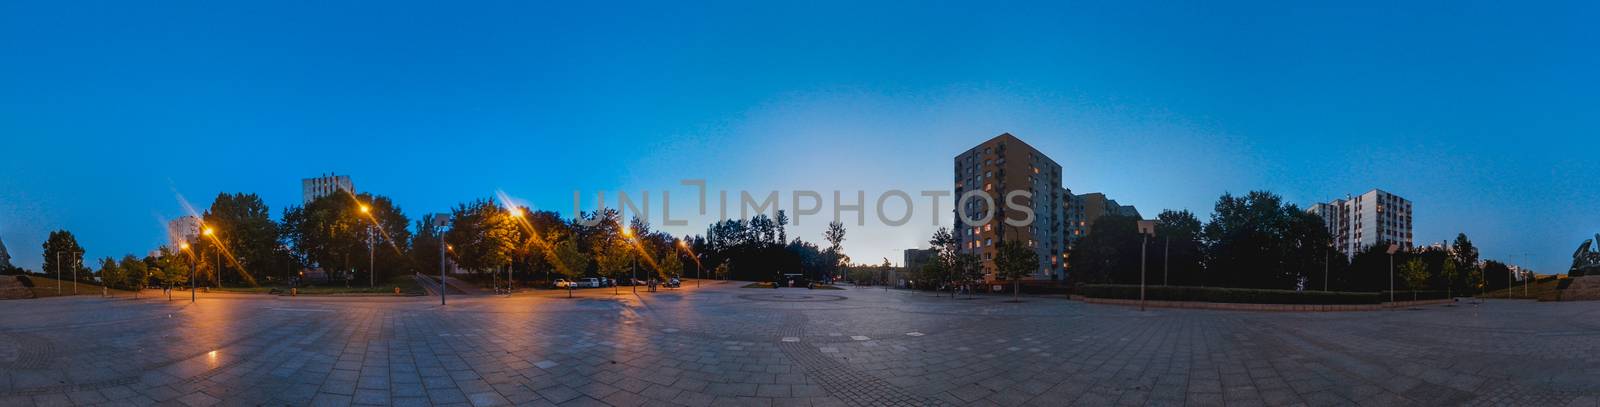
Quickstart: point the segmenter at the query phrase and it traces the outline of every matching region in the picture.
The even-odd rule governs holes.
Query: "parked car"
[[[663,285],[668,288],[679,288],[681,284],[680,280],[678,278],[674,277],[666,280]]]
[[[553,284],[554,288],[574,288],[574,282],[564,279],[556,279]]]

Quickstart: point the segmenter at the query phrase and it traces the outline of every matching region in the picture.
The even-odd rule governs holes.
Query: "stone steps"
[[[1575,278],[1572,282],[1566,289],[1561,291],[1561,300],[1566,301],[1600,300],[1600,275],[1584,276]]]
[[[0,299],[26,299],[35,297],[32,290],[26,287],[20,282],[16,276],[0,276]]]

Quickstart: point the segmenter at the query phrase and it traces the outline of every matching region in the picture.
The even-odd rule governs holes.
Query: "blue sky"
[[[778,190],[867,191],[869,201],[885,190],[948,189],[952,156],[1003,131],[1017,135],[1063,164],[1067,186],[1078,192],[1102,191],[1151,215],[1162,208],[1190,209],[1206,217],[1218,194],[1267,188],[1303,205],[1379,187],[1415,201],[1417,240],[1439,242],[1466,231],[1490,257],[1530,263],[1542,272],[1564,271],[1578,242],[1600,230],[1600,84],[1595,3],[1357,2],[1307,6],[1273,2],[1173,5],[1158,2],[1064,3],[805,2],[801,4],[547,4],[507,1],[448,6],[427,2],[12,2],[0,4],[0,211],[0,236],[23,267],[38,268],[40,245],[50,229],[75,231],[91,257],[145,252],[164,241],[161,220],[184,214],[177,193],[203,209],[217,192],[255,192],[278,212],[299,201],[299,178],[330,172],[353,175],[358,189],[393,197],[412,217],[500,191],[541,208],[570,212],[573,189],[584,191],[586,208],[594,191],[672,191],[674,218],[692,218],[679,234],[704,231],[680,179],[706,179],[710,190]],[[857,261],[900,260],[900,249],[924,244],[933,227],[923,206],[911,225],[853,227],[844,246]],[[821,222],[803,221],[791,234],[819,242]]]

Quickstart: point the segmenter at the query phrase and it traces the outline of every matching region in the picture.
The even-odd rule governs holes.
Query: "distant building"
[[[330,195],[340,191],[354,193],[353,184],[349,176],[342,176],[330,174],[318,177],[302,179],[303,195],[303,203],[309,203],[315,199]]]
[[[1372,246],[1394,243],[1405,249],[1413,249],[1412,214],[1412,203],[1406,199],[1379,189],[1374,189],[1363,194],[1312,205],[1307,212],[1323,218],[1336,247],[1352,258],[1355,254]]]
[[[1035,249],[1040,261],[1034,279],[1064,278],[1064,255],[1066,250],[1065,217],[1066,190],[1062,185],[1062,167],[1039,151],[1007,132],[988,140],[957,155],[954,159],[955,226],[953,231],[963,252],[978,255],[988,279],[995,280],[994,258],[1000,243],[1007,240],[1020,241]],[[1032,192],[1032,199],[1017,199],[1012,202],[1031,207],[1035,218],[1030,226],[1010,226],[1004,220],[1009,217],[1020,220],[1022,215],[1006,211],[1005,197],[1008,193],[1019,190]],[[986,208],[982,199],[972,199],[962,206],[961,197],[970,191],[980,191],[990,197],[996,208]],[[964,218],[979,220],[989,217],[987,222],[968,225]]]
[[[903,264],[904,268],[910,272],[919,272],[923,266],[933,261],[938,253],[937,249],[929,248],[931,249],[908,249],[904,251],[904,260]]]
[[[1096,220],[1103,216],[1112,215],[1128,216],[1142,219],[1137,209],[1131,205],[1121,205],[1116,201],[1108,198],[1101,192],[1073,195],[1067,210],[1066,218],[1068,222],[1067,231],[1069,246],[1076,243],[1088,234]]]
[[[169,242],[175,249],[180,242],[191,242],[196,240],[200,233],[201,221],[199,217],[191,215],[185,215],[169,221],[167,225]]]

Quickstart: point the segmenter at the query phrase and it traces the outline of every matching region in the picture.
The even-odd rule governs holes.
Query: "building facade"
[[[1065,205],[1069,191],[1062,186],[1061,165],[1007,132],[988,140],[954,157],[955,233],[961,252],[978,255],[988,279],[995,279],[994,259],[1000,244],[1006,240],[1021,241],[1034,249],[1041,261],[1033,276],[1036,280],[1064,277],[1064,254],[1066,249],[1065,218]],[[1025,214],[1007,210],[1006,196],[1013,191],[1028,191],[1032,197],[1018,196],[1010,202],[1014,206],[1028,206],[1035,217],[1029,225],[1008,225],[1004,219],[1025,220]],[[962,203],[962,196],[973,190],[988,196],[990,200],[970,199]]]
[[[1088,234],[1096,220],[1104,216],[1111,215],[1129,216],[1137,218],[1141,216],[1136,208],[1131,205],[1121,205],[1115,200],[1107,198],[1105,194],[1096,192],[1078,195],[1072,195],[1068,206],[1066,218],[1068,223],[1067,231],[1068,243],[1069,248]]]
[[[1407,250],[1414,248],[1412,224],[1412,202],[1394,194],[1378,189],[1373,189],[1363,194],[1312,205],[1307,212],[1323,219],[1336,247],[1352,258],[1355,254],[1372,246],[1394,243]]]
[[[905,270],[912,273],[919,272],[923,266],[932,262],[937,255],[938,250],[933,248],[928,249],[908,249],[904,251],[904,256],[903,265]]]
[[[200,233],[201,221],[199,217],[192,215],[185,215],[169,221],[167,225],[167,230],[169,238],[169,242],[174,249],[182,242],[191,242],[196,240]]]
[[[353,184],[349,176],[341,176],[332,174],[328,174],[319,177],[302,179],[303,197],[303,203],[309,203],[315,199],[330,195],[340,191],[354,193]]]

